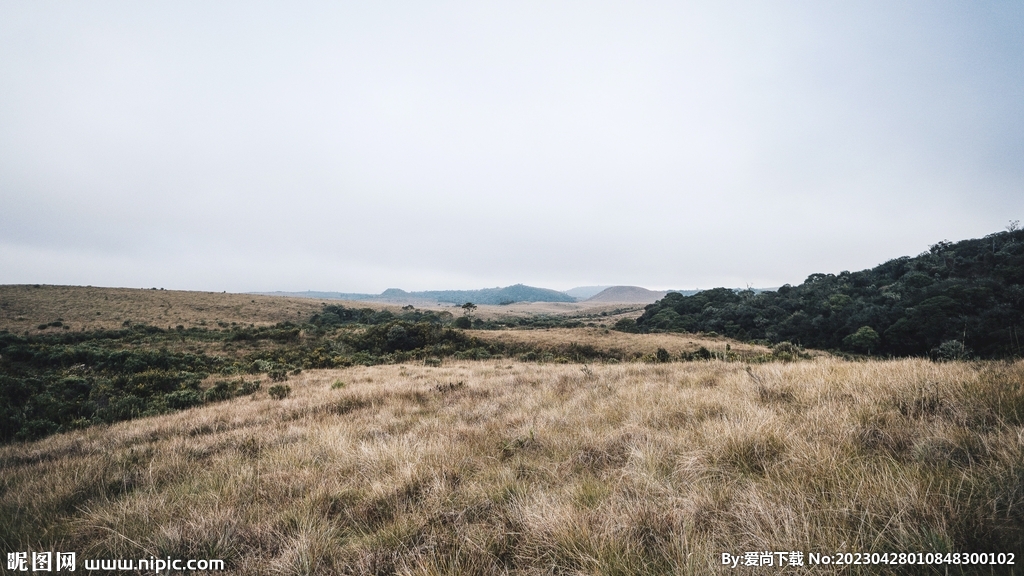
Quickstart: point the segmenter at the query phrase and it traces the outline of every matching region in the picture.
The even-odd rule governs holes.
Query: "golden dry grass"
[[[745,573],[723,569],[718,560],[724,551],[932,551],[945,547],[967,551],[1022,542],[1024,490],[1023,364],[936,364],[921,360],[852,363],[823,358],[808,362],[760,364],[701,362],[668,364],[546,365],[507,361],[463,362],[440,366],[395,365],[306,372],[290,381],[292,396],[279,402],[264,393],[174,414],[101,427],[0,448],[0,534],[5,548],[77,550],[85,557],[225,558],[239,574],[670,574]]]
[[[320,311],[322,301],[310,299],[206,292],[65,286],[0,285],[0,330],[35,333],[37,325],[60,320],[74,330],[110,329],[121,327],[124,321],[153,325],[161,328],[182,325],[188,328],[199,326],[216,327],[217,322],[264,325],[287,321],[307,321],[311,315]]]
[[[520,302],[507,305],[479,305],[473,316],[488,320],[498,320],[504,317],[513,316],[535,316],[542,315],[579,317],[585,315],[595,315],[592,319],[595,323],[604,323],[609,325],[622,318],[637,318],[643,311],[644,305],[627,303],[579,302]],[[457,307],[444,307],[451,311],[457,311]],[[606,316],[599,316],[603,312]]]
[[[521,344],[536,348],[554,350],[573,344],[592,347],[608,356],[639,357],[654,354],[658,348],[663,348],[675,358],[684,353],[692,353],[703,347],[716,354],[726,354],[728,345],[730,351],[738,355],[751,357],[771,353],[767,347],[744,343],[725,338],[712,338],[701,335],[672,333],[640,334],[627,333],[598,328],[557,328],[553,329],[491,331],[485,330],[469,330],[465,333],[485,341]]]

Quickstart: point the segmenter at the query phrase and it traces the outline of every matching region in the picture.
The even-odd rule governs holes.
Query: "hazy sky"
[[[589,284],[630,284],[659,288],[797,284],[811,273],[864,269],[900,255],[917,255],[934,242],[984,236],[1024,217],[1024,2],[504,2],[56,2],[0,0],[0,283],[43,283],[238,291],[305,290],[363,291],[474,288],[519,283],[562,289]]]

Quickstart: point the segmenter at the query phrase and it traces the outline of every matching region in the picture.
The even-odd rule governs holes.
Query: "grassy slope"
[[[0,327],[20,334],[26,330],[35,334],[37,325],[60,319],[73,330],[112,329],[121,327],[124,320],[164,328],[182,325],[187,328],[208,325],[214,328],[217,322],[264,325],[287,321],[302,321],[321,310],[321,300],[221,293],[62,286],[0,285]]]
[[[125,320],[164,328],[182,325],[186,328],[205,326],[214,327],[220,322],[262,326],[287,321],[302,321],[321,311],[322,303],[339,304],[349,307],[399,310],[401,305],[244,294],[69,286],[0,285],[0,329],[18,333],[38,333],[37,326],[60,320],[74,331],[120,328]],[[593,315],[592,321],[609,325],[622,317],[637,317],[642,311],[642,306],[569,303],[519,303],[506,306],[480,306],[475,316],[490,320],[508,316],[528,316],[539,315],[574,316]],[[439,305],[420,308],[453,311],[458,317],[462,312],[457,308]]]
[[[306,372],[290,381],[294,395],[283,401],[269,400],[265,393],[179,413],[64,434],[33,443],[0,447],[0,540],[5,550],[46,549],[78,550],[85,557],[137,557],[224,558],[241,573],[488,573],[717,573],[720,553],[760,550],[851,551],[1010,550],[1021,547],[1024,522],[1024,363],[938,364],[917,360],[853,363],[819,357],[815,361],[755,365],[715,362],[578,366],[495,361],[454,363],[438,367],[395,365]]]

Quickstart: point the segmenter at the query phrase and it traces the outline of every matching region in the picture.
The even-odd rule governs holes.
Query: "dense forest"
[[[811,275],[799,286],[784,285],[776,291],[756,293],[716,287],[687,297],[673,292],[651,306],[634,322],[626,320],[616,326],[619,330],[647,332],[672,331],[715,333],[742,340],[775,343],[786,341],[813,348],[877,355],[915,355],[949,359],[1020,357],[1024,326],[1024,232],[1013,225],[1007,231],[957,243],[941,241],[919,256],[897,258],[866,271]]]

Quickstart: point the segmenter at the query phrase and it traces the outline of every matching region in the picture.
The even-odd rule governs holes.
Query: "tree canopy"
[[[686,296],[674,292],[648,307],[636,323],[637,331],[714,332],[742,340],[787,341],[815,348],[885,355],[941,355],[955,343],[968,352],[986,358],[1021,356],[1024,321],[1024,231],[1013,228],[978,239],[937,243],[918,256],[897,258],[868,270],[834,274],[814,273],[798,286],[785,285],[775,291],[759,292],[717,288]]]

